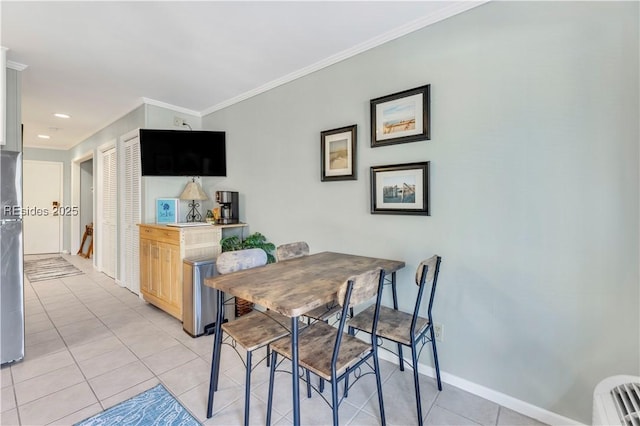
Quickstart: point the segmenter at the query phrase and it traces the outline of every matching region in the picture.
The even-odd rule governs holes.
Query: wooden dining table
[[[331,252],[323,252],[227,274],[205,278],[205,285],[215,289],[218,316],[216,320],[210,388],[216,391],[219,373],[222,336],[221,325],[224,320],[223,302],[226,295],[235,296],[277,312],[291,318],[293,425],[300,425],[299,387],[298,334],[299,317],[315,308],[335,302],[339,287],[352,276],[377,268],[382,268],[385,272],[385,278],[392,284],[394,308],[397,308],[397,298],[395,286],[395,272],[406,265],[403,261],[392,260]],[[210,398],[208,409],[208,417],[212,414],[212,402]]]

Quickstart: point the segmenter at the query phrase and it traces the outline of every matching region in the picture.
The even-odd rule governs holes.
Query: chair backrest
[[[337,296],[338,303],[342,306],[342,311],[332,357],[332,366],[335,368],[339,354],[339,350],[343,335],[344,328],[346,320],[349,316],[349,309],[354,306],[361,304],[375,297],[375,307],[372,326],[371,343],[373,348],[376,344],[376,334],[382,296],[382,291],[385,273],[380,267],[349,278],[340,286]]]
[[[267,261],[267,256],[264,250],[256,248],[224,252],[216,258],[216,269],[219,274],[226,274],[242,270],[266,265]]]
[[[412,325],[411,324],[412,331],[415,331],[415,325],[424,295],[426,287],[430,286],[430,294],[429,303],[427,308],[427,312],[429,323],[432,323],[432,316],[431,312],[434,300],[436,287],[441,260],[441,256],[435,255],[432,257],[422,261],[419,265],[416,272],[416,283],[419,287],[418,295],[414,311]]]
[[[280,245],[276,249],[276,256],[278,261],[296,258],[305,256],[309,255],[309,247],[307,243],[303,241],[298,242],[294,242]]]

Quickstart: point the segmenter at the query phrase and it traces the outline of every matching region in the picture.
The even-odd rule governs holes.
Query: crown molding
[[[244,93],[215,105],[202,111],[199,116],[205,116],[285,84],[330,66],[366,51],[443,20],[489,2],[490,0],[480,0],[478,1],[459,1],[451,2],[449,6],[431,14],[420,18],[379,36],[373,38],[325,59],[291,73]]]
[[[197,111],[178,106],[155,100],[150,98],[142,97],[142,103],[147,105],[151,105],[168,109],[178,112],[198,117],[202,117],[202,113]]]
[[[7,68],[13,69],[19,71],[24,71],[28,66],[29,65],[22,64],[14,61],[8,60],[7,59],[6,64]]]

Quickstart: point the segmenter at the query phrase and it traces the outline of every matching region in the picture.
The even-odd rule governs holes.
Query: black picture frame
[[[371,130],[371,147],[377,147],[426,140],[430,140],[430,85],[422,86],[370,100]]]
[[[334,181],[357,180],[357,124],[351,125],[321,132],[321,181]]]
[[[430,161],[380,166],[370,167],[371,205],[371,214],[419,215],[430,216],[430,190],[429,186],[430,180]]]

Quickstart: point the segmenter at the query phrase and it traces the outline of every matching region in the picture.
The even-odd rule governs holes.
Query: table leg
[[[299,370],[298,347],[298,317],[292,317],[291,332],[292,356],[292,377],[293,409],[293,426],[300,426],[300,412],[299,389]]]
[[[213,414],[213,400],[215,390],[217,392],[221,352],[222,334],[222,324],[224,320],[224,293],[218,290],[215,291],[216,296],[217,314],[215,329],[214,343],[213,348],[209,390],[207,412],[207,418],[211,418]]]

